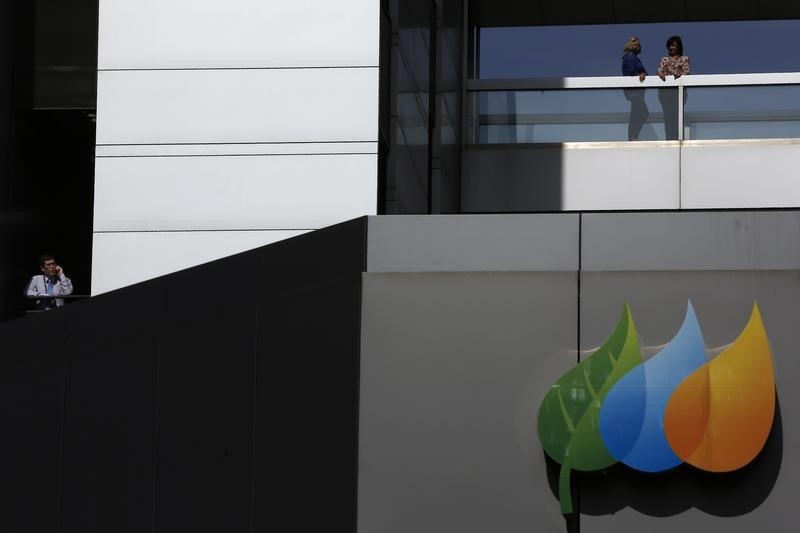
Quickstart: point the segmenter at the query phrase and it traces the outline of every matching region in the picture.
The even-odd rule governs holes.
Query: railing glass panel
[[[800,73],[694,75],[663,81],[651,75],[643,83],[632,77],[557,78],[486,80],[469,80],[468,85],[468,144],[533,144],[537,143],[696,140],[800,138]]]
[[[546,143],[592,141],[665,140],[664,112],[669,113],[668,123],[674,124],[677,136],[677,87],[661,89],[624,88],[608,89],[574,89],[527,91],[483,91],[471,93],[470,110],[473,129],[471,137],[473,144]],[[661,101],[674,102],[673,106],[665,108]]]
[[[800,138],[800,85],[774,85],[772,86],[750,86],[690,87],[686,88],[686,98],[684,110],[684,138],[690,140],[789,138]]]

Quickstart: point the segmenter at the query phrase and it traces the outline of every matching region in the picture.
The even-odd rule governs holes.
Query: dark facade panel
[[[272,245],[262,249],[263,268],[274,273],[265,278],[260,295],[256,365],[255,439],[253,521],[255,531],[306,531],[320,528],[339,531],[355,531],[355,514],[357,419],[361,276],[366,267],[366,217]]]
[[[255,523],[260,530],[300,531],[329,529],[354,530],[361,275],[365,267],[366,219],[359,219],[42,313],[0,324],[0,425],[6,435],[0,442],[0,485],[3,491],[0,524],[2,531],[251,531]]]
[[[260,297],[268,299],[277,294],[296,291],[300,288],[333,281],[365,270],[366,261],[365,257],[366,245],[366,216],[266,246],[260,249],[262,281]],[[259,272],[254,272],[253,275],[259,276]]]
[[[603,0],[591,2],[540,0],[541,8],[545,24],[551,25],[588,24],[599,24],[608,23],[613,20],[614,14],[613,0]],[[671,9],[667,6],[667,10]]]
[[[129,341],[120,340],[81,354],[67,361],[62,479],[61,516],[60,532],[108,531],[129,532],[148,531],[152,529],[155,470],[156,390],[159,341],[155,335],[143,335]]]
[[[58,531],[60,457],[64,382],[64,364],[56,363],[46,365],[24,372],[9,374],[0,377],[0,458],[2,465],[0,480],[0,529],[9,533],[45,532]]]
[[[72,325],[72,318],[73,314],[69,308],[63,308],[50,312],[33,314],[23,319],[8,322],[0,323],[0,337],[3,346],[0,358],[0,374],[12,372],[19,369],[30,368],[63,357],[70,352],[74,338],[74,331]]]
[[[681,21],[686,20],[689,7],[686,2],[657,3],[643,2],[632,0],[615,0],[612,2],[613,23],[631,23]],[[689,4],[695,4],[701,3],[705,0],[690,2]]]
[[[799,18],[797,1],[789,0],[758,0],[758,8],[760,16],[766,19],[784,19]]]
[[[11,128],[13,113],[12,101],[13,91],[13,55],[12,40],[14,23],[12,15],[12,2],[1,2],[0,7],[0,192],[0,271],[6,271],[11,268],[10,260],[9,235],[13,213],[8,192],[11,186],[10,176],[12,168],[13,137]],[[0,320],[5,320],[7,313],[7,301],[6,294],[11,294],[6,286],[9,282],[6,275],[0,275],[0,306]]]
[[[155,531],[248,531],[250,524],[253,446],[254,370],[258,307],[242,306],[237,309],[190,318],[161,334],[158,381],[157,480],[155,487]]]
[[[481,27],[598,24],[645,23],[733,20],[760,20],[791,19],[800,17],[800,7],[791,0],[694,0],[683,2],[661,3],[642,2],[637,0],[573,0],[569,1],[551,0],[537,0],[529,2],[517,2],[513,0],[472,0],[471,5],[474,22]]]
[[[76,353],[106,349],[119,343],[155,335],[163,328],[166,320],[166,282],[164,278],[159,278],[125,288],[123,293],[116,291],[105,293],[87,300],[75,302],[57,312],[68,313],[71,331],[69,342],[70,351]],[[188,295],[194,291],[186,291]],[[50,318],[50,314],[44,314]]]
[[[361,274],[354,272],[337,280],[306,290],[287,292],[270,299],[260,309],[257,366],[256,434],[254,516],[255,531],[309,531],[321,528],[332,531],[354,531],[356,482],[358,383]]]
[[[760,10],[762,1],[756,0],[730,0],[718,1],[690,2],[685,2],[686,16],[687,20],[692,21],[711,21],[718,20],[723,12],[727,20],[755,20],[767,17],[762,17]]]
[[[217,315],[227,311],[239,313],[241,308],[247,306],[254,308],[257,304],[264,282],[277,273],[277,264],[267,264],[263,262],[264,249],[255,249],[231,256],[221,261],[215,261],[194,267],[163,278],[163,320],[183,328],[187,320],[205,319],[207,315]]]

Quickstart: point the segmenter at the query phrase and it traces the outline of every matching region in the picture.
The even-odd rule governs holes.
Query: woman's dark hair
[[[677,43],[677,51],[679,56],[683,56],[683,46],[681,37],[677,35],[673,35],[668,38],[666,42],[666,48],[668,48],[673,42]]]

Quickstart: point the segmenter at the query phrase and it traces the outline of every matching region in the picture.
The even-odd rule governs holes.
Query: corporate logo
[[[616,328],[602,346],[564,375],[549,389],[538,411],[538,433],[544,451],[560,465],[558,493],[563,514],[572,514],[571,471],[601,471],[619,462],[634,470],[653,473],[666,471],[684,463],[707,472],[723,473],[738,470],[752,461],[762,449],[771,431],[776,405],[775,380],[769,343],[758,306],[754,303],[749,321],[737,339],[709,361],[700,327],[690,301],[683,323],[674,338],[652,357],[643,361],[631,312],[626,303]]]

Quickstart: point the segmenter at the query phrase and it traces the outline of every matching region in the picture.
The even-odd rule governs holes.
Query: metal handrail
[[[500,79],[473,79],[467,81],[467,92],[490,91],[512,91],[574,89],[623,88],[653,88],[676,87],[778,85],[800,84],[800,72],[775,73],[723,74],[688,75],[676,79],[669,77],[665,82],[653,74],[649,75],[644,82],[639,82],[638,77],[632,76],[542,78]]]

